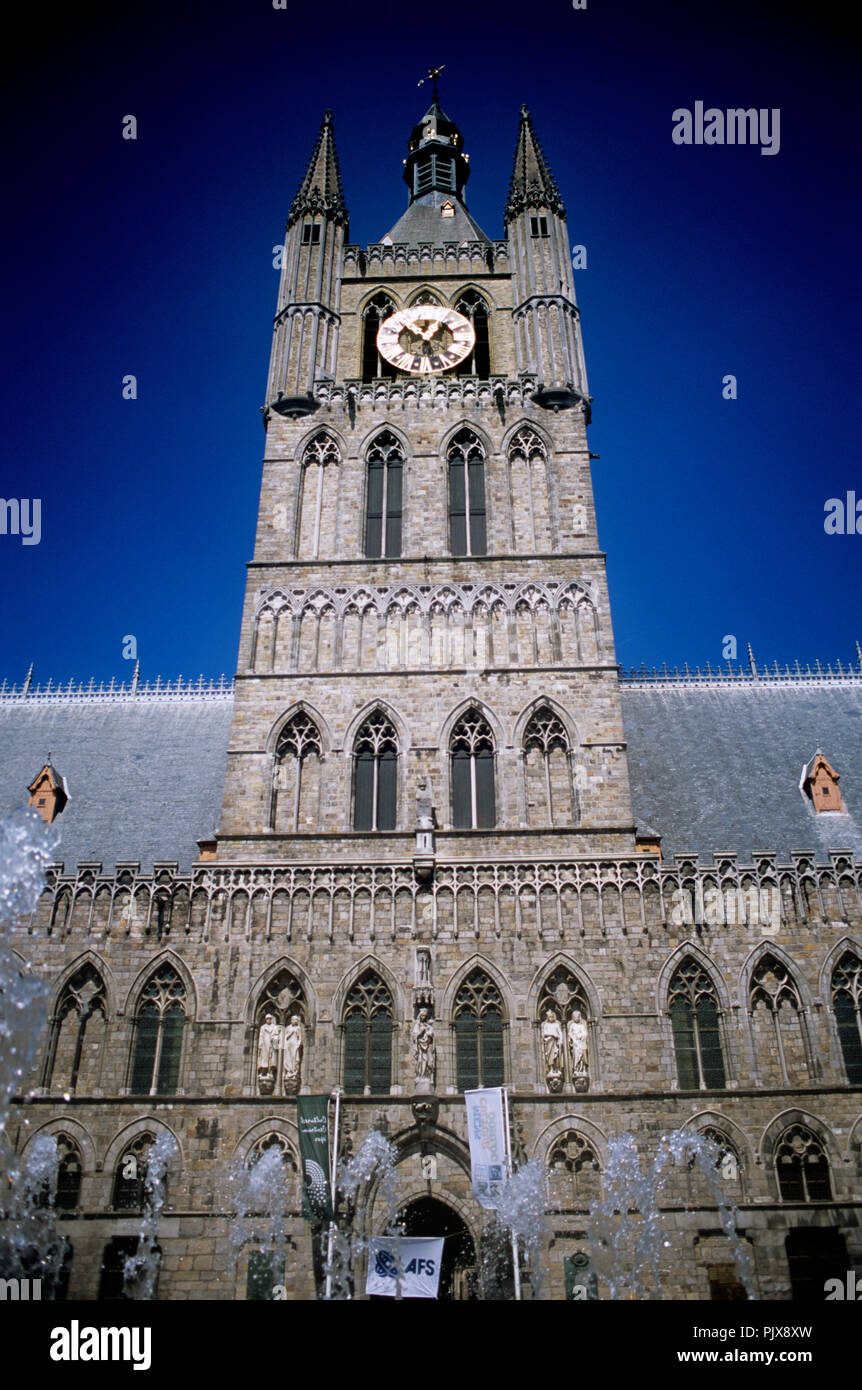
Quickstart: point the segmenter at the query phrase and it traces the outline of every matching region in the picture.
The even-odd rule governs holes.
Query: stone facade
[[[18,946],[55,985],[52,1026],[13,1143],[23,1149],[43,1129],[65,1136],[80,1154],[81,1193],[63,1225],[72,1247],[69,1297],[97,1298],[107,1242],[136,1234],[141,1219],[118,1203],[117,1168],[135,1140],[169,1131],[177,1141],[162,1224],[159,1298],[247,1297],[249,1249],[230,1246],[231,1171],[275,1135],[291,1174],[290,1252],[280,1276],[289,1298],[317,1296],[310,1226],[301,1218],[295,1097],[260,1060],[264,1018],[299,1013],[304,1037],[300,1091],[318,1095],[342,1087],[343,1151],[348,1156],[374,1128],[397,1145],[398,1204],[407,1219],[431,1198],[470,1239],[446,1292],[467,1296],[490,1221],[471,1195],[463,1086],[475,1046],[475,1079],[509,1088],[515,1161],[537,1160],[548,1172],[548,1235],[542,1255],[544,1296],[564,1298],[564,1258],[585,1249],[589,1204],[598,1195],[611,1139],[630,1131],[647,1163],[665,1132],[686,1127],[715,1136],[761,1298],[788,1298],[824,1253],[816,1233],[841,1237],[849,1266],[862,1264],[858,1227],[862,1142],[861,1072],[852,1043],[862,977],[860,869],[852,854],[720,856],[709,866],[684,853],[662,863],[651,826],[635,824],[603,555],[598,545],[586,433],[589,406],[564,209],[526,111],[522,115],[503,241],[446,242],[439,197],[413,195],[396,242],[352,247],[328,115],[288,221],[269,384],[259,522],[245,599],[220,828],[189,872],[174,864],[55,867],[34,920],[20,925]],[[484,374],[364,375],[368,305],[382,292],[398,310],[424,295],[452,307],[470,290],[487,304],[489,370]],[[661,1262],[665,1297],[710,1298],[737,1294],[734,1257],[713,1198],[696,1173],[679,1168],[665,1189],[670,1243]],[[369,456],[384,433],[396,451],[401,486],[397,554],[369,557]],[[481,463],[484,540],[475,554],[455,553],[451,452],[467,436]],[[460,148],[460,135],[434,103],[411,139],[408,174],[429,152]],[[361,737],[372,717],[386,730],[389,765],[369,753],[375,778],[392,777],[390,803],[360,789]],[[348,1020],[377,1010],[389,1023],[359,1086]],[[432,1015],[437,1048],[433,1088],[417,1080],[410,1036],[421,1007]],[[143,1000],[161,1020],[151,1086],[139,1089]],[[458,726],[467,716],[480,722],[485,742],[456,768]],[[373,1191],[356,1221],[378,1232],[386,1214]],[[462,168],[443,192],[464,219]],[[386,827],[362,830],[364,795]],[[587,1026],[581,1053],[565,1029],[580,1017]],[[793,1268],[787,1236],[809,1233]],[[170,1012],[182,1017],[181,1040],[169,1043]]]

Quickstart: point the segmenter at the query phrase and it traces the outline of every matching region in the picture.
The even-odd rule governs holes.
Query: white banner
[[[425,1298],[436,1299],[445,1238],[409,1237],[382,1237],[369,1239],[368,1269],[365,1294],[396,1297],[399,1291],[402,1298]]]
[[[465,1092],[473,1190],[476,1199],[483,1207],[496,1209],[498,1193],[507,1178],[507,1153],[504,1118],[503,1088],[488,1088]]]

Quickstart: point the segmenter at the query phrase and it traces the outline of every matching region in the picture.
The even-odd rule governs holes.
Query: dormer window
[[[800,785],[800,789],[811,801],[816,812],[840,812],[844,810],[841,796],[838,787],[839,775],[829,763],[819,748],[815,755],[803,769]]]
[[[28,787],[29,798],[28,805],[37,811],[47,825],[52,823],[65,807],[69,799],[68,790],[65,779],[51,764],[50,758]]]
[[[453,218],[455,214],[454,204],[448,200],[441,205],[441,214],[443,218]]]

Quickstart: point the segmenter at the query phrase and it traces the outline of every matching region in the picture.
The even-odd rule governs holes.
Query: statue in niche
[[[429,1011],[422,1007],[419,1011],[412,1030],[412,1040],[414,1055],[414,1071],[417,1082],[424,1082],[433,1087],[436,1069],[436,1046],[433,1022],[429,1018]]]
[[[541,1028],[542,1045],[548,1089],[555,1092],[561,1090],[564,1074],[564,1041],[562,1024],[557,1017],[556,1011],[548,1006]]]
[[[417,949],[417,968],[416,987],[427,987],[431,986],[430,956],[430,951],[424,948]]]
[[[589,1072],[588,1041],[588,1026],[579,1010],[575,1009],[572,1013],[567,1030],[572,1079],[577,1090],[585,1090],[588,1084]]]
[[[276,1022],[273,1014],[267,1012],[259,1033],[259,1041],[257,1071],[258,1087],[261,1094],[272,1094],[275,1084],[281,1045],[282,1029]]]
[[[283,1072],[282,1087],[285,1095],[298,1093],[301,1081],[301,1068],[304,1045],[302,1022],[298,1013],[293,1013],[284,1029],[282,1049],[283,1053]]]
[[[427,776],[423,775],[418,784],[416,800],[416,820],[417,828],[421,830],[434,830],[436,822],[430,782]]]

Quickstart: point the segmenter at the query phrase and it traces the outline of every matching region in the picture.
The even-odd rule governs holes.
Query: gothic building
[[[631,1132],[646,1166],[665,1132],[682,1129],[712,1137],[760,1298],[821,1297],[824,1278],[862,1264],[858,1227],[862,1137],[862,841],[854,811],[862,802],[862,668],[620,674],[591,487],[588,389],[565,208],[527,110],[522,109],[502,239],[490,240],[468,212],[465,140],[435,99],[410,135],[404,167],[409,206],[378,244],[352,245],[329,112],[288,216],[266,397],[264,475],[234,683],[0,690],[3,808],[28,799],[63,835],[38,912],[13,933],[13,946],[52,983],[51,1027],[7,1143],[20,1150],[44,1132],[58,1135],[69,1297],[116,1297],[124,1255],[136,1246],[150,1145],[164,1132],[175,1138],[160,1229],[160,1299],[268,1297],[275,1282],[299,1300],[319,1292],[320,1249],[301,1213],[295,1095],[340,1092],[344,1154],[376,1128],[397,1146],[397,1202],[408,1232],[448,1236],[443,1296],[489,1296],[481,1275],[489,1218],[471,1195],[463,1091],[507,1086],[516,1163],[534,1160],[548,1173],[543,1296],[565,1297],[565,1259],[585,1251],[589,1206],[600,1193],[611,1140]],[[665,1297],[739,1297],[739,1271],[709,1182],[682,1164],[664,1189],[670,1243],[661,1266]],[[253,1241],[231,1244],[231,1175],[275,1146],[284,1157],[290,1249],[276,1262]],[[353,1219],[378,1232],[388,1215],[373,1191]]]

